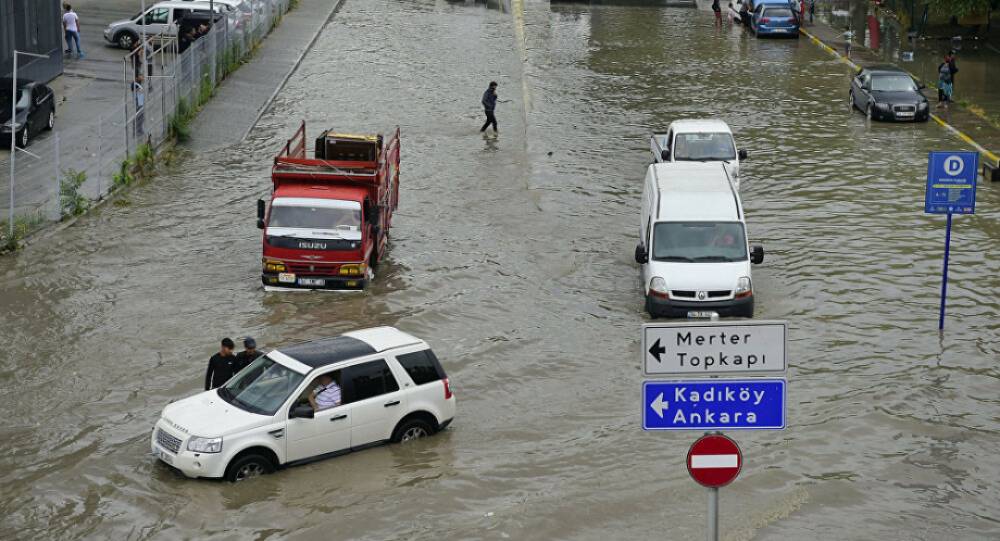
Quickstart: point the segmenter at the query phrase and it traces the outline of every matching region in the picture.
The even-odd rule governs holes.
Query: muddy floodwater
[[[673,8],[514,3],[507,8],[464,2],[348,0],[246,142],[208,152],[193,147],[159,177],[67,229],[0,261],[0,539],[640,539],[694,539],[703,537],[706,492],[688,478],[683,457],[698,433],[645,433],[641,430],[639,328],[645,320],[634,250],[649,133],[680,117],[718,116],[733,126],[739,146],[750,150],[741,185],[751,239],[765,245],[766,260],[753,268],[758,317],[789,320],[788,429],[733,433],[744,449],[744,473],[721,493],[722,530],[726,539],[994,539],[1000,536],[1000,382],[998,334],[1000,199],[996,186],[980,186],[976,215],[955,218],[947,332],[936,332],[945,218],[922,214],[927,150],[964,148],[936,124],[871,124],[847,109],[848,68],[806,40],[757,40],[736,28],[714,28],[710,12]],[[458,397],[458,416],[447,432],[412,445],[377,448],[288,470],[240,485],[184,479],[149,456],[149,432],[165,403],[201,390],[205,364],[221,337],[253,335],[265,349],[373,325],[394,325],[429,341],[442,359]],[[370,291],[359,294],[264,294],[259,283],[260,243],[254,201],[268,190],[270,158],[303,118],[313,130],[387,131],[398,123],[402,131],[401,197],[387,262]],[[480,97],[490,79],[499,81],[499,137],[480,136]]]

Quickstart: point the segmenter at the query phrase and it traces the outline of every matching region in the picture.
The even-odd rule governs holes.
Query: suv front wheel
[[[225,476],[226,480],[232,482],[239,482],[263,475],[272,473],[274,470],[274,464],[266,457],[259,454],[252,453],[238,457],[227,468]]]

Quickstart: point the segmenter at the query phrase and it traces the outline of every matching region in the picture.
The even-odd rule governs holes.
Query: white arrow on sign
[[[669,402],[663,402],[663,393],[660,393],[655,400],[651,403],[650,407],[654,410],[661,419],[663,418],[663,410],[669,409]]]

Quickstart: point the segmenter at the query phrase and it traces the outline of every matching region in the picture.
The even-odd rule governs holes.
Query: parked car
[[[145,11],[137,14],[130,18],[110,23],[104,31],[104,38],[110,43],[114,44],[129,51],[143,33],[152,38],[176,37],[178,33],[178,22],[191,13],[202,11],[207,12],[211,10],[211,4],[205,0],[200,1],[169,1],[156,3]],[[214,6],[215,12],[224,13],[228,12],[231,8],[225,4],[219,3]]]
[[[925,86],[916,82],[908,73],[897,67],[891,66],[872,66],[861,69],[851,82],[849,101],[851,109],[857,109],[863,111],[867,117],[873,120],[889,120],[926,122],[929,118],[930,112],[928,101],[921,91]]]
[[[725,166],[717,162],[674,162],[653,164],[648,167],[643,189],[639,238],[635,253],[636,262],[640,264],[646,310],[651,317],[696,318],[719,316],[752,317],[754,312],[754,294],[751,278],[751,263],[761,263],[765,254],[759,245],[749,249],[741,200]]]
[[[224,478],[235,483],[279,468],[369,447],[385,442],[403,442],[428,436],[447,427],[455,416],[456,402],[445,371],[426,342],[391,327],[378,327],[285,347],[262,355],[220,388],[203,392],[167,405],[151,434],[151,454],[191,478]],[[309,402],[310,393],[321,383],[329,388],[331,379],[340,387],[340,404],[316,411]]]
[[[0,79],[0,144],[9,145],[11,132],[14,131],[17,146],[23,148],[27,146],[31,138],[43,130],[53,130],[55,123],[55,101],[54,94],[51,88],[44,84],[24,79],[18,79],[17,83],[16,110],[15,118],[11,122],[11,94],[12,82],[11,78]]]
[[[758,36],[782,36],[799,37],[799,20],[791,5],[787,2],[773,3],[758,2],[753,11],[750,23],[751,30]]]

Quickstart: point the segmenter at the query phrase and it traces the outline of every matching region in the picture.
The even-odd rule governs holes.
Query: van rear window
[[[445,373],[438,360],[430,349],[406,354],[398,355],[397,359],[412,379],[416,385],[420,385],[442,379],[446,377]]]

